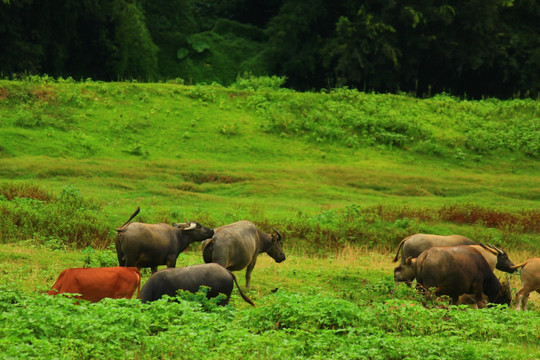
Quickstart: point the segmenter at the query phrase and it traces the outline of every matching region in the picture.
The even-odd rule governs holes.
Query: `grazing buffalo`
[[[136,289],[140,290],[140,283],[141,277],[138,269],[131,267],[104,267],[102,268],[70,268],[62,271],[58,278],[52,287],[47,293],[51,295],[55,295],[63,293],[79,294],[74,298],[96,302],[104,298],[111,298],[115,299],[124,298],[131,299]],[[136,296],[139,297],[139,290]]]
[[[173,269],[165,269],[157,272],[151,276],[142,288],[140,296],[142,303],[154,301],[159,299],[164,295],[175,296],[178,290],[184,290],[194,293],[198,291],[202,285],[210,288],[206,295],[209,298],[217,297],[220,293],[226,295],[226,298],[221,301],[218,305],[227,305],[229,301],[231,293],[235,283],[243,299],[254,307],[254,303],[246,296],[242,292],[233,273],[217,264],[212,263],[210,264],[202,264]]]
[[[521,268],[521,274],[520,272],[521,282],[521,288],[516,294],[516,310],[527,310],[527,304],[530,293],[534,291],[540,293],[540,258],[532,258],[524,262],[514,266],[515,269]]]
[[[418,283],[423,289],[436,288],[435,295],[448,295],[452,300],[452,304],[457,304],[460,296],[464,294],[474,294],[475,301],[481,308],[483,303],[482,296],[486,294],[490,303],[510,304],[511,296],[508,287],[503,287],[480,252],[468,246],[454,246],[452,247],[433,247],[423,252],[418,258],[414,259],[409,257],[404,264],[397,267],[394,271],[394,277],[398,280],[404,281],[416,277]]]
[[[404,264],[407,258],[410,257],[417,258],[423,251],[432,247],[441,246],[473,245],[477,244],[477,243],[463,236],[457,235],[453,235],[445,236],[429,234],[414,234],[402,240],[398,247],[396,255],[393,261],[396,263],[400,256],[400,248],[401,250],[401,264]]]
[[[153,273],[156,273],[158,265],[166,265],[173,268],[176,266],[176,261],[179,253],[186,249],[189,244],[211,238],[214,234],[214,230],[202,226],[196,222],[182,223],[170,225],[162,223],[154,224],[149,224],[136,222],[130,223],[130,221],[139,213],[139,207],[126,223],[121,227],[116,230],[117,234],[115,238],[115,242],[118,259],[120,266],[131,266],[139,268],[150,267]]]
[[[240,270],[246,268],[246,288],[250,287],[251,274],[256,263],[257,258],[260,253],[268,253],[278,264],[286,259],[282,249],[282,238],[279,232],[274,228],[275,234],[269,234],[261,232],[252,222],[245,220],[216,228],[215,233],[213,238],[202,243],[203,258],[206,263],[217,263],[229,270],[234,271]]]

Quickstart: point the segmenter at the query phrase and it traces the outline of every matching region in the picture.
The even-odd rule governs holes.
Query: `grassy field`
[[[415,232],[459,234],[504,248],[515,263],[540,255],[540,102],[529,100],[460,100],[444,95],[422,100],[402,94],[367,94],[343,88],[319,93],[299,93],[279,88],[279,78],[240,79],[234,86],[82,82],[38,76],[17,82],[0,80],[0,282],[1,290],[0,349],[5,358],[39,358],[51,351],[65,358],[190,358],[366,358],[370,359],[437,358],[538,358],[539,295],[532,295],[529,312],[519,313],[503,307],[475,311],[449,307],[443,302],[422,298],[409,288],[392,284],[392,261],[398,241]],[[247,292],[258,306],[253,310],[233,292],[232,305],[222,310],[200,299],[143,307],[135,300],[75,306],[66,299],[51,299],[38,293],[51,286],[59,272],[67,267],[116,265],[110,245],[116,228],[125,222],[138,205],[142,210],[136,220],[146,222],[179,222],[194,220],[213,227],[248,218],[267,231],[274,225],[284,234],[287,260],[279,265],[262,254],[253,274],[253,288]],[[195,245],[178,260],[178,267],[203,261]],[[105,320],[110,313],[126,315],[112,324]],[[517,274],[510,276],[514,293],[520,285]],[[94,331],[81,331],[81,324],[90,321]],[[62,326],[53,314],[72,319]],[[121,334],[127,332],[133,341],[127,343]],[[48,309],[42,318],[39,309]]]
[[[167,359],[187,358],[194,359],[299,359],[303,358],[360,359],[536,359],[540,354],[538,349],[540,317],[538,297],[534,296],[528,312],[519,312],[505,308],[468,309],[464,307],[448,307],[447,302],[423,297],[403,284],[395,286],[391,275],[393,266],[390,255],[351,246],[324,258],[288,252],[286,262],[277,265],[268,255],[261,255],[253,274],[251,290],[244,287],[243,271],[237,273],[240,285],[257,306],[252,308],[240,298],[237,289],[233,291],[230,306],[220,309],[203,298],[184,295],[179,303],[160,301],[149,306],[140,304],[138,300],[104,300],[99,303],[74,305],[72,300],[40,294],[51,286],[60,271],[68,267],[111,265],[115,264],[115,254],[110,250],[96,251],[51,250],[48,246],[25,244],[0,245],[1,271],[4,275],[0,280],[0,324],[0,358],[51,358],[55,357],[70,358],[149,359],[157,357]],[[189,250],[179,256],[178,267],[200,263],[202,259],[199,248],[193,245]],[[512,278],[512,287],[517,286],[518,278],[515,274]],[[143,276],[143,283],[150,277],[147,271]]]

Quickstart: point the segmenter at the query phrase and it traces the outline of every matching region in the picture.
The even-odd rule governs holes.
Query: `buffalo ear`
[[[276,233],[274,234],[272,234],[272,242],[281,241],[282,239],[282,237],[278,230],[272,227],[271,229]]]
[[[405,262],[408,266],[409,265],[412,263],[413,257],[408,257]]]

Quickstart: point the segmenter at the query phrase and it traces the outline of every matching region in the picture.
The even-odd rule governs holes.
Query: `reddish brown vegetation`
[[[38,185],[27,184],[23,183],[0,183],[0,195],[6,196],[6,199],[10,201],[16,198],[29,198],[41,201],[49,201],[53,199],[53,196],[40,188]]]
[[[416,219],[422,222],[449,222],[461,225],[481,224],[490,228],[495,228],[506,231],[540,233],[540,210],[536,209],[530,209],[512,210],[489,208],[474,204],[454,204],[452,205],[445,205],[437,209],[429,208],[391,207],[379,206],[367,209],[368,212],[372,212],[377,214],[384,220],[389,221],[393,221],[404,218]]]

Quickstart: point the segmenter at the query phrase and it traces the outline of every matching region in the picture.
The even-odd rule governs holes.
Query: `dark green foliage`
[[[148,80],[181,78],[190,83],[213,82],[230,85],[238,75],[248,71],[254,74],[287,77],[287,86],[299,90],[306,90],[348,86],[366,91],[395,92],[404,91],[421,97],[446,92],[479,99],[484,96],[511,97],[537,97],[540,83],[539,23],[540,7],[537,2],[526,0],[499,0],[486,3],[413,1],[313,1],[283,0],[261,1],[233,0],[214,2],[195,0],[155,1],[45,1],[0,1],[0,46],[4,50],[0,56],[0,73],[9,76],[14,73],[44,74],[106,80],[127,79]]]
[[[251,34],[255,34],[261,30],[250,31],[248,26],[227,22],[218,22],[219,28],[186,36],[186,44],[177,50],[183,55],[176,65],[179,75],[195,83],[205,83],[217,82],[223,85],[229,85],[234,82],[238,75],[246,71],[259,75],[267,73],[266,65],[258,58],[264,47],[262,43],[250,39]]]
[[[146,21],[138,4],[122,0],[89,2],[73,1],[26,1],[0,2],[0,47],[5,50],[0,55],[2,66],[0,70],[5,76],[15,73],[48,74],[54,76],[70,76],[76,78],[85,78],[90,77],[106,80],[115,80],[119,78],[138,78],[150,80],[155,78],[157,67],[156,48],[146,28]]]

